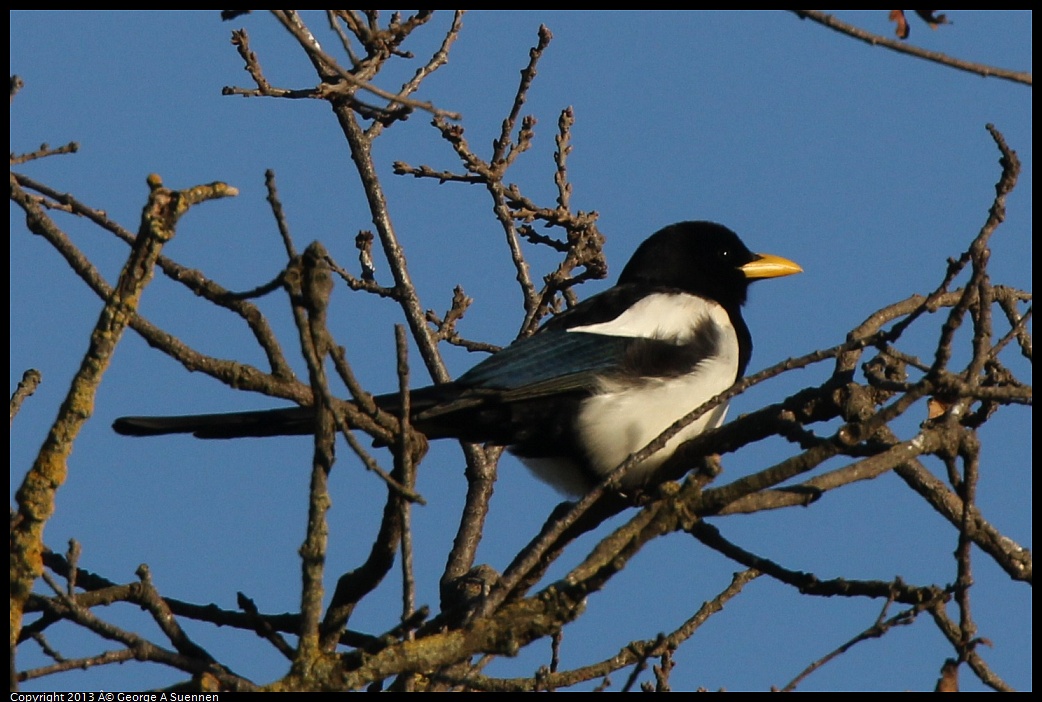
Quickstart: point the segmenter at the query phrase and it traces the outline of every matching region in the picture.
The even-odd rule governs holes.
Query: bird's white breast
[[[700,361],[686,374],[638,381],[607,379],[602,381],[600,391],[582,403],[577,423],[582,443],[596,473],[603,478],[613,471],[631,454],[643,448],[677,420],[732,385],[736,378],[739,360],[738,339],[727,312],[719,305],[694,295],[661,293],[646,297],[612,321],[573,328],[568,331],[665,340],[681,345],[694,339],[699,328],[710,323],[716,337],[715,352]],[[725,403],[704,414],[668,442],[665,448],[631,469],[623,481],[623,488],[639,485],[685,441],[723,422],[727,408]],[[579,477],[561,473],[561,464],[549,465],[542,461],[525,460],[533,471],[565,492],[582,493]]]

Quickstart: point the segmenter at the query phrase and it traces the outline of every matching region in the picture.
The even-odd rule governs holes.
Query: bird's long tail
[[[314,430],[314,412],[312,408],[299,406],[267,410],[212,414],[177,416],[141,416],[121,417],[114,422],[113,429],[119,434],[131,436],[153,436],[171,434],[192,434],[198,438],[213,439],[297,435],[311,434]]]
[[[311,407],[295,406],[274,409],[226,413],[174,416],[131,416],[118,418],[113,424],[113,429],[120,434],[130,436],[153,436],[173,434],[190,434],[203,439],[233,439],[238,438],[303,435],[312,434],[315,429],[314,411]],[[452,395],[453,385],[449,383],[439,386],[432,386],[418,389],[409,393],[413,417],[436,405]],[[396,414],[401,410],[401,397],[395,393],[372,397],[376,405],[382,410]],[[447,435],[455,435],[451,430]]]

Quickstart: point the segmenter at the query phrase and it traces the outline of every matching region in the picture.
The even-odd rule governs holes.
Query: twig
[[[395,325],[396,354],[398,362],[397,371],[401,404],[400,416],[401,428],[395,448],[395,472],[405,486],[413,488],[416,478],[416,465],[413,458],[424,453],[425,449],[418,451],[414,445],[416,435],[410,426],[411,402],[409,387],[408,344],[405,329],[402,325]],[[396,500],[401,527],[400,548],[402,556],[401,563],[402,587],[402,621],[408,621],[416,612],[416,590],[412,533],[411,506],[407,500]],[[415,690],[415,680],[411,674],[406,674],[400,682],[400,689],[407,692]],[[414,631],[410,629],[404,634],[407,641],[415,638]]]
[[[23,375],[10,399],[10,419],[12,426],[15,417],[19,411],[24,400],[33,395],[40,382],[42,381],[42,374],[37,369],[29,369],[23,373]]]
[[[67,619],[104,638],[120,642],[134,653],[136,660],[154,661],[196,675],[210,675],[217,679],[224,689],[238,691],[253,691],[255,687],[252,682],[229,671],[220,665],[181,654],[155,645],[137,635],[114,626],[99,619],[91,612],[78,604],[76,600],[67,596],[46,572],[41,576],[57,594],[56,598],[38,598],[48,612],[58,618]]]
[[[267,200],[270,206],[286,251],[288,259],[295,259],[298,255],[297,250],[293,242],[282,203],[279,197],[275,181],[275,172],[269,168],[265,173],[265,186],[267,194]]]
[[[89,347],[62,405],[57,418],[16,495],[18,514],[11,527],[11,614],[12,638],[16,638],[22,624],[22,610],[36,578],[41,575],[42,529],[53,513],[55,494],[67,477],[67,460],[79,431],[92,414],[95,395],[117,345],[134,314],[142,291],[151,278],[156,261],[163,246],[175,235],[177,221],[192,206],[208,200],[237,195],[236,189],[219,182],[176,192],[165,188],[157,175],[149,176],[150,196],[143,210],[140,231],[112,295],[107,301],[92,332]],[[29,227],[37,231],[43,228],[43,216],[11,177],[11,198],[31,215],[27,220]]]
[[[998,691],[1014,692],[1015,690],[993,671],[975,650],[971,650],[967,653],[965,661],[984,684]],[[928,609],[938,628],[954,647],[958,649],[962,647],[962,633],[959,626],[949,618],[942,603],[938,602]]]
[[[768,559],[756,555],[738,546],[724,538],[716,527],[700,520],[687,531],[702,543],[748,568],[752,568],[783,583],[796,588],[803,594],[825,597],[833,596],[882,598],[913,605],[920,605],[949,599],[947,593],[941,588],[934,586],[919,587],[907,585],[899,579],[890,582],[884,581],[853,580],[842,578],[823,580],[811,573],[796,571],[785,568]]]
[[[13,166],[51,156],[77,153],[80,145],[76,142],[70,142],[60,147],[52,148],[46,144],[42,144],[37,151],[16,155],[12,154],[10,158],[10,164]]]
[[[880,618],[871,626],[823,657],[811,664],[780,690],[782,692],[793,692],[799,684],[811,674],[829,662],[848,651],[856,645],[862,642],[873,639],[880,638],[895,627],[912,624],[924,608],[923,606],[916,606],[905,610],[884,621]],[[882,612],[886,613],[886,606]],[[891,603],[887,602],[887,607]]]
[[[791,10],[802,19],[809,19],[836,31],[874,46],[879,45],[895,51],[938,63],[949,67],[987,77],[991,76],[1027,85],[1032,85],[1032,73],[1014,71],[961,60],[938,52],[929,51],[871,33],[843,22],[824,12],[813,10]]]
[[[186,287],[195,294],[237,314],[246,322],[268,360],[274,376],[283,381],[293,381],[294,375],[269,324],[256,306],[248,303],[248,299],[271,291],[281,284],[280,279],[250,291],[235,293],[224,288],[197,270],[187,268],[162,255],[157,260],[157,265],[168,278]],[[228,384],[238,387],[248,387],[241,380],[259,375],[260,371],[245,364],[235,364],[204,356],[187,347],[179,340],[154,326],[138,314],[130,321],[130,326],[151,345],[161,349],[190,369],[201,369],[218,377],[224,375]],[[45,237],[66,259],[69,264],[103,301],[111,295],[111,288],[92,264],[50,220],[38,213],[34,216],[39,220],[37,233]],[[15,180],[23,187],[33,189],[60,203],[66,211],[86,218],[131,246],[136,236],[111,219],[104,211],[89,207],[70,195],[62,193],[20,174],[14,174]]]
[[[390,106],[381,110],[393,114],[393,107],[397,105],[410,109],[419,109],[447,119],[457,120],[462,117],[457,113],[440,109],[428,102],[412,100],[403,95],[392,93],[382,89],[342,68],[337,61],[323,51],[318,43],[292,11],[271,11],[280,22],[294,37],[311,58],[315,65],[334,75],[345,83],[346,90],[331,85],[327,87],[324,95],[342,94],[348,95],[360,89],[387,100]]]
[[[425,65],[417,69],[413,77],[399,88],[398,96],[407,96],[416,92],[424,80],[448,61],[449,51],[456,40],[462,27],[462,20],[465,10],[454,10],[453,20],[440,45]],[[385,126],[385,122],[375,121],[366,132],[370,138],[375,138]],[[455,119],[461,119],[457,115]],[[392,102],[391,108],[395,107]]]
[[[239,592],[237,596],[237,602],[239,606],[255,623],[254,629],[258,636],[270,642],[287,660],[292,661],[295,656],[295,651],[267,620],[262,616],[253,600]]]

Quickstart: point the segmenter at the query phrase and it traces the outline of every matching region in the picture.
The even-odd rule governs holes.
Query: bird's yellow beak
[[[797,274],[803,271],[802,267],[790,260],[770,254],[756,254],[757,259],[740,267],[746,278],[751,279],[773,278]]]

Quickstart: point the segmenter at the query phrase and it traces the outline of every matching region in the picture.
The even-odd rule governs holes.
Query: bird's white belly
[[[694,373],[687,377],[653,381],[647,385],[609,392],[592,397],[585,401],[578,417],[578,428],[590,465],[599,480],[608,476],[631,454],[641,450],[675,422],[710,398],[731,386],[722,382],[710,384],[702,373]],[[726,402],[702,415],[669,440],[664,447],[640,463],[632,466],[622,480],[620,487],[625,490],[644,485],[652,473],[686,441],[723,423],[727,410]],[[538,477],[566,495],[581,496],[593,486],[592,476],[582,470],[572,461],[564,457],[544,458],[522,457],[522,462]]]
[[[601,480],[612,472],[631,454],[643,448],[679,419],[730,387],[736,379],[739,361],[738,339],[727,313],[722,307],[696,296],[680,294],[650,295],[615,319],[604,323],[573,328],[568,331],[664,340],[681,345],[691,342],[702,325],[713,324],[716,343],[713,355],[702,359],[685,375],[636,379],[603,379],[597,392],[582,402],[575,424],[579,444],[597,478]],[[724,402],[686,426],[661,449],[639,464],[631,467],[621,483],[623,490],[643,485],[654,471],[686,441],[723,423],[728,406]],[[581,495],[590,489],[592,476],[566,457],[551,458],[523,458],[524,463],[540,478],[567,494]]]
[[[629,455],[638,451],[656,438],[676,421],[708,399],[728,388],[731,382],[707,383],[706,373],[694,373],[687,377],[653,381],[647,385],[594,396],[585,402],[579,416],[579,427],[587,453],[597,474],[603,478],[617,468]],[[668,441],[664,448],[630,469],[623,481],[623,487],[639,485],[675,451],[679,445],[708,429],[719,426],[725,417],[728,406],[724,403],[701,416]]]

